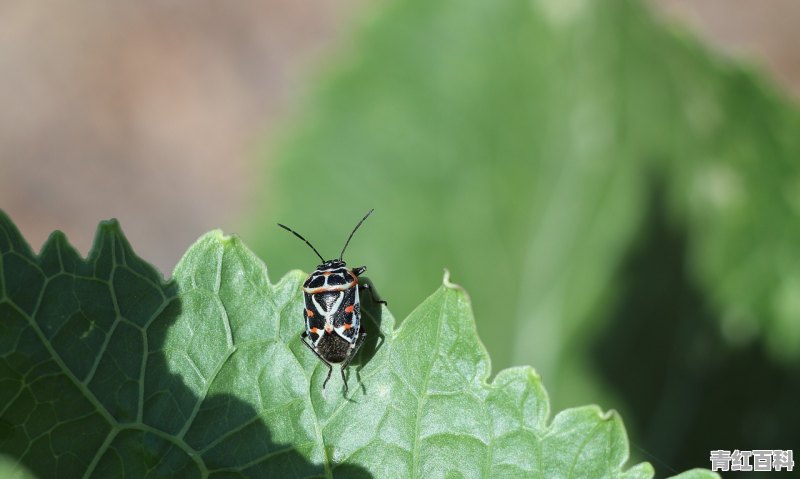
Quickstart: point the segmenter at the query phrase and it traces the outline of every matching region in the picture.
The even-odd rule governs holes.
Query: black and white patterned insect
[[[292,233],[307,244],[315,252],[322,262],[310,275],[303,284],[305,330],[301,335],[301,340],[329,369],[323,385],[323,390],[331,376],[333,364],[339,364],[346,394],[348,387],[344,372],[364,342],[366,334],[361,325],[361,316],[359,290],[363,289],[372,293],[369,284],[358,285],[359,276],[366,271],[366,266],[348,269],[342,257],[355,232],[374,210],[371,209],[354,228],[347,240],[338,259],[325,260],[311,243],[298,233],[283,224],[277,224]],[[385,305],[386,301],[374,301]]]

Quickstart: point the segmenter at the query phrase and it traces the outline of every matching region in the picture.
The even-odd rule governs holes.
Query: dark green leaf
[[[592,406],[565,410],[549,421],[549,401],[538,375],[530,368],[505,369],[488,385],[489,359],[476,334],[469,299],[463,290],[447,281],[396,329],[390,311],[368,303],[364,315],[370,339],[349,375],[350,393],[343,398],[341,380],[335,375],[326,391],[321,388],[327,369],[300,342],[302,273],[294,271],[273,286],[268,280],[265,266],[238,239],[211,232],[192,246],[176,268],[174,280],[165,284],[157,273],[134,254],[115,222],[102,223],[88,260],[82,260],[58,232],[52,236],[39,256],[34,255],[7,217],[0,212],[2,291],[0,298],[0,381],[2,385],[0,450],[41,477],[220,477],[238,474],[253,477],[652,477],[652,469],[646,462],[624,471],[628,455],[627,437],[619,416]]]

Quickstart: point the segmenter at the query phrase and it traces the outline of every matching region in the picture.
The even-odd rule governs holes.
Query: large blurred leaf
[[[721,339],[719,320],[709,308],[709,303],[686,264],[686,230],[669,222],[659,188],[655,188],[647,217],[647,235],[640,238],[618,276],[625,292],[613,306],[612,320],[602,333],[591,341],[592,364],[600,377],[615,390],[615,397],[602,401],[618,407],[626,421],[627,430],[638,447],[654,453],[657,457],[648,456],[657,468],[664,463],[675,469],[695,465],[707,458],[707,451],[718,449],[720,444],[800,444],[800,411],[796,406],[800,391],[800,363],[779,365],[765,353],[763,343],[755,342],[745,349]]]
[[[548,425],[549,401],[538,376],[529,367],[504,370],[488,385],[489,360],[477,336],[465,291],[447,282],[416,309],[397,330],[388,311],[367,303],[368,331],[372,338],[361,357],[359,371],[350,375],[351,395],[342,398],[339,380],[322,390],[326,369],[299,341],[302,273],[294,271],[272,286],[264,265],[237,240],[212,232],[200,239],[179,262],[173,283],[165,284],[151,267],[135,256],[115,222],[102,223],[88,260],[82,260],[57,232],[36,257],[10,221],[0,211],[0,327],[0,381],[3,385],[0,401],[0,453],[9,455],[41,477],[228,477],[234,473],[252,477],[588,477],[651,478],[653,469],[645,462],[623,472],[628,456],[627,438],[620,417],[591,406],[562,411]],[[718,476],[694,470],[686,476],[702,478]],[[14,470],[1,462],[0,470]]]
[[[716,62],[687,45],[665,65],[671,73],[674,106],[670,147],[665,151],[660,164],[666,174],[675,214],[688,230],[691,267],[721,318],[721,331],[732,345],[742,345],[755,338],[763,338],[766,347],[773,357],[796,362],[800,354],[800,247],[800,115],[795,107],[749,72]]]
[[[727,339],[740,342],[763,334],[775,355],[800,357],[800,253],[798,154],[800,150],[799,115],[749,75],[716,59],[694,43],[659,25],[637,1],[597,1],[519,0],[485,1],[404,0],[382,4],[319,90],[278,153],[268,188],[268,211],[257,215],[259,251],[271,251],[278,271],[315,263],[310,250],[273,226],[275,219],[295,226],[328,254],[337,252],[353,222],[370,206],[377,213],[359,233],[347,256],[368,265],[380,291],[403,313],[431,286],[435,270],[448,266],[472,292],[481,334],[498,365],[533,364],[556,386],[559,403],[574,403],[593,378],[586,375],[585,339],[597,330],[610,296],[616,293],[614,275],[642,223],[654,178],[666,187],[672,217],[689,229],[691,268],[722,317]]]

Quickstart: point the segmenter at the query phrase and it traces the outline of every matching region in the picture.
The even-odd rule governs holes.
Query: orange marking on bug
[[[325,271],[324,273],[323,271],[323,276],[327,276],[331,275],[331,272],[329,271]]]
[[[306,309],[306,315],[309,317],[313,317],[314,315],[313,311],[309,309]]]
[[[331,333],[333,329],[333,326],[329,323],[325,325],[325,330],[327,333]]]
[[[313,334],[318,334],[318,328],[314,327],[310,329],[310,332]]]
[[[352,313],[354,309],[354,305],[349,305],[344,309],[345,313]]]
[[[344,325],[343,326],[345,330],[348,330],[352,328],[352,325],[349,323],[344,323]]]

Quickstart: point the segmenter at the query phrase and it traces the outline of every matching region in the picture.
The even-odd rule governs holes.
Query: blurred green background
[[[370,207],[376,210],[352,241],[345,258],[351,266],[368,265],[368,274],[399,319],[439,286],[444,268],[470,292],[480,335],[489,350],[495,369],[530,363],[541,373],[555,409],[595,402],[622,412],[636,455],[652,462],[661,475],[691,467],[708,467],[711,449],[797,449],[800,444],[800,163],[800,117],[794,99],[755,69],[714,53],[664,13],[693,11],[681,2],[648,3],[630,0],[401,1],[377,4],[318,2],[315,14],[287,2],[247,2],[223,12],[206,1],[190,8],[156,1],[150,11],[132,6],[85,12],[92,28],[73,31],[31,7],[12,6],[7,37],[18,42],[40,32],[39,43],[0,50],[1,94],[41,103],[42,92],[57,91],[55,105],[33,108],[18,100],[2,117],[1,204],[37,247],[47,230],[59,228],[87,243],[100,217],[117,215],[138,253],[168,271],[195,236],[216,226],[239,232],[269,265],[273,281],[290,269],[311,270],[318,261],[307,247],[274,224],[279,220],[305,235],[326,257],[336,257],[353,226]],[[772,34],[800,22],[800,6],[775,1],[773,13],[757,8],[749,14]],[[736,18],[726,2],[699,2],[694,13],[704,19],[702,8]],[[783,78],[800,65],[800,49],[784,49]],[[96,75],[73,89],[61,84],[88,67]],[[702,24],[712,38],[725,42],[725,32]],[[71,48],[84,52],[75,58],[51,54]],[[83,213],[86,224],[69,219],[72,210]],[[106,26],[111,18],[128,29]],[[87,98],[93,107],[78,115]]]

